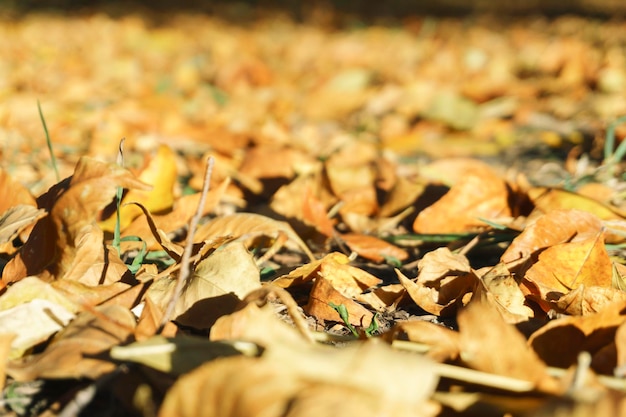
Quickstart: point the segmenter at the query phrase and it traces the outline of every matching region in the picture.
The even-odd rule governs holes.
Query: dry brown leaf
[[[569,242],[555,245],[546,249],[539,254],[538,261],[531,266],[525,273],[524,278],[538,288],[540,299],[551,301],[562,293],[566,293],[582,285],[593,286],[610,287],[612,280],[612,265],[604,244],[604,232],[598,232],[596,236],[583,240],[576,237]]]
[[[159,411],[158,417],[276,417],[284,415],[288,402],[298,392],[306,388],[306,384],[284,366],[280,366],[256,359],[244,357],[236,357],[212,361],[183,377],[170,389]]]
[[[175,231],[187,225],[197,209],[201,196],[201,192],[189,195],[185,195],[177,199],[171,212],[161,215],[151,214],[146,206],[143,211],[146,216],[151,218],[151,221],[154,225],[154,230],[150,225],[150,221],[146,221],[142,216],[137,217],[129,226],[124,229],[123,236],[140,236],[149,250],[153,250],[158,247],[157,243],[161,243],[162,236],[153,234],[156,229],[164,231],[171,232]],[[230,182],[228,178],[223,181],[215,188],[210,189],[206,197],[205,205],[201,211],[202,216],[206,215],[212,211],[223,197]],[[141,242],[126,241],[121,243],[122,251],[141,248]]]
[[[358,298],[359,301],[367,304],[377,311],[394,311],[400,302],[404,297],[406,293],[406,289],[400,284],[390,284],[376,288],[371,291],[361,295]]]
[[[307,194],[314,196],[315,200],[319,200],[325,207],[330,207],[338,201],[337,197],[330,191],[322,173],[321,161],[316,168],[312,169],[310,173],[303,173],[287,184],[280,187],[273,195],[271,199],[270,208],[286,218],[294,218],[304,221],[303,212]]]
[[[381,284],[382,280],[359,268],[343,263],[340,257],[325,257],[320,267],[317,277],[326,279],[331,285],[345,296],[351,298],[357,297],[367,290]],[[336,261],[339,258],[339,262]]]
[[[152,188],[147,190],[134,189],[129,191],[122,199],[120,210],[120,229],[124,230],[141,212],[135,205],[126,205],[126,203],[136,202],[140,203],[144,206],[152,213],[158,213],[171,209],[174,202],[173,188],[177,178],[176,162],[174,153],[168,146],[160,145],[155,156],[145,159],[148,159],[138,175],[138,179],[144,183],[152,186]],[[105,231],[111,232],[115,229],[117,220],[116,215],[112,215],[109,219],[100,222],[100,227]]]
[[[19,381],[29,381],[41,378],[53,379],[86,378],[95,379],[104,374],[113,371],[117,365],[103,356],[97,356],[105,353],[112,347],[126,342],[132,334],[135,326],[134,316],[127,309],[117,306],[112,306],[103,308],[97,308],[93,312],[84,312],[78,315],[65,329],[58,333],[42,353],[30,356],[26,360],[9,362],[7,366],[7,374]]]
[[[184,288],[176,305],[174,315],[174,321],[185,326],[200,329],[209,329],[218,317],[233,311],[238,302],[250,292],[261,286],[259,270],[252,256],[240,242],[234,242],[220,248],[198,263],[195,267]],[[147,295],[164,312],[171,298],[176,282],[168,276],[154,283],[149,289]]]
[[[398,270],[396,272],[401,283],[407,291],[412,300],[423,309],[435,315],[447,316],[454,315],[459,307],[469,300],[465,299],[472,291],[477,279],[471,270],[468,259],[463,255],[453,254],[446,248],[440,248],[426,254],[418,263],[419,273],[415,280],[411,280]]]
[[[353,212],[371,216],[378,211],[378,206],[375,187],[375,171],[371,165],[377,156],[377,152],[373,145],[359,142],[352,142],[336,153],[332,154],[325,164],[325,170],[331,190],[342,202],[341,213]]]
[[[62,307],[74,313],[80,311],[80,306],[52,285],[52,283],[47,283],[34,276],[32,277],[27,277],[11,285],[0,297],[0,312],[12,308],[24,303],[37,299],[49,301]]]
[[[84,284],[80,282],[71,280],[58,280],[51,283],[51,287],[61,293],[78,306],[90,307],[102,304],[113,299],[123,293],[137,287],[136,291],[141,289],[140,285],[132,286],[129,284],[121,282],[114,282],[109,284],[93,285]],[[133,305],[124,306],[129,309],[135,306]]]
[[[0,312],[0,334],[7,333],[14,333],[16,337],[13,341],[10,352],[10,358],[14,359],[20,357],[34,347],[39,344],[46,341],[49,337],[59,331],[71,321],[74,317],[73,313],[60,305],[44,299],[35,299],[30,301],[22,303],[12,308]]]
[[[150,297],[144,297],[142,310],[138,321],[135,333],[135,340],[140,341],[145,340],[155,335],[160,326],[164,313],[164,311],[154,303]],[[176,334],[165,333],[165,328],[161,335],[166,336],[173,336]]]
[[[484,168],[470,170],[454,183],[448,192],[436,202],[419,213],[413,224],[413,230],[417,233],[456,233],[480,230],[486,226],[480,219],[491,219],[510,216],[511,212],[508,201],[509,195],[507,184],[493,171]]]
[[[551,246],[567,242],[574,239],[581,240],[595,237],[603,228],[602,224],[596,216],[580,210],[553,210],[537,218],[524,229],[522,233],[515,238],[501,257],[501,261],[508,264],[525,259]]]
[[[0,390],[4,390],[7,378],[6,377],[6,367],[8,360],[11,345],[15,337],[15,335],[11,333],[5,334],[0,334]]]
[[[328,237],[332,237],[335,233],[334,228],[336,221],[328,217],[327,209],[324,203],[313,195],[309,188],[307,187],[305,192],[301,214],[303,219],[306,223],[314,226],[317,231]]]
[[[384,344],[369,341],[340,349],[308,343],[291,328],[276,317],[271,305],[267,304],[261,309],[254,304],[249,304],[232,315],[220,318],[211,332],[211,340],[231,339],[253,341],[263,348],[263,354],[259,359],[237,358],[218,360],[199,368],[190,375],[189,380],[170,391],[161,411],[165,415],[197,415],[198,409],[192,406],[195,398],[214,399],[213,407],[200,407],[211,415],[235,416],[240,415],[257,415],[264,410],[271,416],[273,412],[284,413],[284,407],[299,400],[300,396],[314,387],[332,387],[349,390],[344,400],[349,403],[363,399],[361,393],[369,393],[373,402],[367,402],[377,414],[396,411],[403,415],[409,412],[423,413],[424,402],[431,394],[437,381],[432,363],[417,356],[394,351]],[[266,387],[274,388],[267,391],[254,389],[259,383]],[[387,383],[371,385],[373,380],[382,381]],[[327,402],[328,398],[321,395],[319,402]],[[212,414],[216,409],[223,410],[223,414]],[[182,414],[176,414],[177,410],[183,410]]]
[[[5,253],[12,254],[15,250],[11,242],[26,229],[31,227],[35,222],[45,216],[46,212],[42,209],[38,209],[34,206],[28,205],[17,205],[8,209],[0,214],[0,253]],[[24,240],[26,240],[27,236],[23,236]]]
[[[429,366],[416,361],[388,349],[375,349],[363,346],[362,349],[348,349],[352,358],[349,369],[343,370],[339,361],[348,359],[337,352],[328,351],[326,357],[316,356],[311,364],[319,369],[313,373],[269,360],[240,357],[221,359],[205,365],[181,379],[168,394],[158,416],[200,417],[219,416],[227,417],[250,416],[277,417],[287,415],[291,417],[310,417],[337,413],[372,417],[384,415],[421,416],[435,416],[440,410],[437,405],[426,400],[433,385]],[[386,395],[390,389],[373,391],[370,387],[369,378],[386,381],[385,386],[397,390],[393,396]],[[367,372],[362,372],[368,357],[384,360],[384,366],[367,365]],[[413,396],[401,397],[407,391],[412,391]],[[420,374],[419,378],[409,377],[410,373]]]
[[[523,322],[534,316],[533,310],[525,304],[525,297],[517,281],[508,269],[505,264],[499,263],[484,274],[480,276],[479,283],[476,289],[476,296],[481,298],[482,301],[492,305],[500,312],[504,320],[509,323],[516,323]]]
[[[566,294],[551,302],[551,305],[556,312],[574,316],[585,316],[599,312],[614,303],[626,303],[626,292],[615,288],[594,286],[588,287],[583,284]]]
[[[616,376],[620,376],[623,377],[626,369],[626,324],[623,323],[618,326],[615,336],[616,354]]]
[[[339,314],[331,305],[339,306],[343,305],[348,313],[349,323],[355,326],[366,328],[370,326],[373,316],[371,312],[356,302],[351,298],[347,297],[337,290],[333,286],[328,280],[321,277],[317,277],[309,294],[309,300],[307,304],[304,308],[307,314],[311,315],[322,321],[344,322]]]
[[[438,248],[425,254],[423,258],[418,263],[418,272],[417,281],[424,284],[433,284],[448,276],[457,275],[462,275],[471,272],[470,262],[465,255],[452,253],[448,248]]]
[[[460,334],[461,358],[471,368],[485,372],[512,377],[532,382],[537,389],[553,392],[558,390],[557,383],[548,375],[546,364],[540,360],[536,353],[527,346],[524,336],[511,324],[505,322],[498,311],[493,307],[474,299],[467,306],[459,312],[458,319]]]
[[[239,169],[240,174],[259,179],[268,178],[285,178],[290,179],[296,174],[298,166],[303,165],[309,165],[313,163],[311,156],[308,155],[299,150],[288,147],[262,146],[257,146],[247,151]]]
[[[413,281],[396,269],[396,272],[401,283],[413,301],[421,308],[430,313],[438,316],[447,317],[455,315],[458,309],[467,303],[469,294],[473,291],[476,278],[473,274],[468,274],[443,278],[434,285],[426,284],[419,281]]]
[[[588,196],[565,190],[553,188],[537,187],[528,190],[528,194],[534,204],[537,211],[541,213],[547,213],[554,210],[561,210],[574,209],[588,212],[594,215],[601,220],[617,220],[624,219],[614,209]]]
[[[14,179],[4,169],[0,168],[0,213],[3,213],[10,208],[19,205],[24,205],[36,207],[36,201],[29,190]]]
[[[380,263],[388,259],[393,259],[401,261],[408,259],[408,253],[404,250],[390,243],[376,237],[358,233],[347,233],[341,235],[341,239],[345,241],[349,248],[360,256],[369,260]]]
[[[103,244],[103,234],[96,224],[96,219],[100,210],[110,203],[115,194],[117,186],[129,188],[146,188],[145,184],[136,179],[127,171],[115,165],[84,157],[79,160],[73,176],[56,185],[39,199],[39,206],[48,210],[49,215],[39,220],[35,226],[29,239],[21,249],[17,256],[8,263],[3,272],[3,281],[7,283],[16,281],[26,276],[39,274],[49,277],[71,279],[92,285],[118,281],[127,270],[123,263],[115,253],[108,250]]]
[[[624,312],[625,303],[615,303],[594,314],[584,316],[564,317],[553,320],[532,334],[528,342],[541,359],[550,366],[566,368],[576,363],[579,352],[586,351],[593,355],[597,354],[604,347],[614,342],[617,329],[626,321],[626,316]],[[613,363],[612,368],[617,364]]]
[[[413,320],[396,324],[391,330],[381,335],[385,340],[392,342],[399,339],[399,335],[405,335],[409,341],[426,345],[428,347],[427,356],[438,362],[445,362],[450,360],[454,360],[458,357],[460,352],[459,333],[449,329],[441,325],[421,320]]]
[[[336,265],[347,265],[350,261],[349,257],[339,252],[331,252],[320,259],[308,263],[292,270],[289,274],[276,278],[271,284],[284,288],[301,285],[314,280],[318,275],[321,269],[322,265],[329,263]]]
[[[412,181],[404,177],[399,176],[396,181],[393,187],[387,196],[380,208],[379,215],[381,217],[386,217],[391,216],[403,210],[413,204],[424,191],[426,186],[422,183]]]
[[[277,251],[283,245],[295,244],[297,250],[301,250],[312,260],[316,259],[308,247],[296,233],[287,222],[278,221],[262,215],[253,213],[237,213],[230,215],[216,218],[198,228],[194,236],[194,241],[199,242],[226,236],[231,236],[236,239],[239,239],[250,242],[263,237],[274,239],[274,243],[268,251]]]

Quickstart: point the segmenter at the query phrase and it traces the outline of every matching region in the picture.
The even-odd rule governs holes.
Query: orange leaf
[[[36,206],[36,202],[35,199],[28,190],[28,189],[12,178],[4,169],[0,168],[0,214],[1,214],[11,207],[19,205],[23,205]]]
[[[282,288],[287,288],[301,285],[314,280],[318,275],[322,265],[327,263],[342,264],[348,264],[351,260],[345,255],[338,252],[331,252],[320,259],[308,263],[292,270],[289,274],[276,278],[273,282],[273,284]]]
[[[402,261],[408,258],[408,253],[404,250],[394,245],[376,237],[358,233],[347,233],[341,235],[341,239],[343,239],[351,250],[355,252],[359,255],[375,262],[383,262],[388,258],[396,259]]]
[[[582,285],[610,287],[612,279],[612,265],[603,241],[603,232],[598,232],[596,236],[582,241],[578,240],[552,246],[541,252],[537,261],[526,272],[523,278],[539,287],[541,299],[548,300],[554,297],[554,293],[566,293]]]
[[[321,233],[327,237],[332,237],[334,233],[334,226],[336,222],[328,217],[325,204],[314,196],[313,195],[309,187],[306,188],[302,210],[302,219],[309,224],[313,225]]]
[[[554,245],[567,242],[574,239],[583,240],[594,236],[604,228],[598,218],[591,214],[580,210],[554,210],[539,217],[525,228],[513,241],[501,257],[502,262],[509,263],[521,260],[535,254],[544,249]]]
[[[413,224],[413,230],[417,233],[455,233],[473,231],[487,227],[479,218],[493,219],[494,218],[510,216],[511,212],[508,201],[509,195],[506,183],[493,172],[486,170],[475,170],[468,173],[456,182],[445,195],[436,202],[419,213]]]
[[[333,287],[329,281],[320,277],[315,280],[315,282],[309,294],[309,301],[305,308],[306,312],[320,320],[339,322],[343,322],[337,311],[333,309],[329,304],[332,303],[337,306],[341,305],[345,306],[349,316],[349,321],[352,325],[366,328],[370,325],[373,318],[373,314],[355,301],[343,295]]]
[[[459,312],[458,319],[460,337],[461,357],[471,368],[485,372],[512,377],[532,382],[535,387],[553,392],[557,390],[557,383],[548,375],[546,366],[533,351],[527,345],[524,336],[511,324],[505,322],[495,308],[487,304],[472,300],[467,307]]]

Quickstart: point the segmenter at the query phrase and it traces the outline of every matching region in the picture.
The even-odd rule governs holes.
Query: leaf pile
[[[215,16],[175,15],[156,23],[132,14],[116,20],[103,14],[75,17],[32,15],[0,23],[0,52],[13,58],[0,65],[0,261],[0,382],[6,415],[75,415],[210,416],[312,416],[338,414],[366,416],[521,415],[622,415],[626,388],[625,215],[623,170],[607,145],[603,159],[598,158],[607,124],[626,111],[626,74],[620,24],[568,17],[552,20],[525,18],[503,26],[488,18],[460,19],[409,18],[393,27],[338,28],[332,25],[333,15],[323,10],[302,26],[280,16],[259,17],[246,27]],[[41,100],[63,180],[54,180],[35,101]],[[541,153],[539,170],[528,157],[529,149]],[[563,165],[545,159],[567,150]],[[118,163],[113,163],[122,136],[127,138]],[[486,163],[496,155],[518,164]]]

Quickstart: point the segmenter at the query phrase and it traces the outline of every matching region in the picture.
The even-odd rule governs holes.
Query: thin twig
[[[165,326],[170,320],[173,314],[176,305],[180,297],[186,282],[190,274],[190,264],[193,248],[193,237],[199,221],[202,215],[207,196],[214,163],[214,159],[212,156],[208,158],[200,201],[195,214],[190,221],[187,239],[184,251],[180,261],[181,267],[178,275],[175,289],[162,318],[161,323],[156,333],[160,334]]]

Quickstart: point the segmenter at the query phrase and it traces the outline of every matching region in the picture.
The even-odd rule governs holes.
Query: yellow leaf
[[[123,197],[120,209],[120,227],[123,231],[135,218],[141,214],[141,210],[137,207],[133,205],[125,205],[125,203],[135,202],[140,203],[152,213],[158,213],[163,212],[172,208],[174,201],[173,189],[177,178],[176,160],[174,152],[167,146],[161,145],[154,157],[150,159],[145,168],[143,168],[138,176],[139,180],[153,187],[149,190],[131,190]],[[99,223],[102,230],[110,232],[114,230],[116,223],[116,215],[114,214],[106,220]]]

